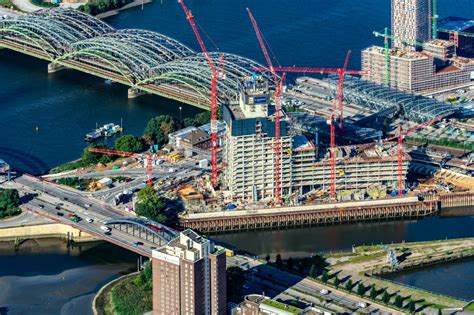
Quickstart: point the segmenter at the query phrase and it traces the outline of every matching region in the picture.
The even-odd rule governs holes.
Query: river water
[[[135,270],[137,256],[129,251],[108,243],[95,243],[68,248],[65,242],[55,239],[43,239],[35,241],[29,241],[21,246],[18,252],[13,251],[11,244],[0,243],[0,314],[36,314],[40,315],[63,314],[92,314],[91,305],[94,296],[102,286],[121,275]]]
[[[6,159],[17,169],[36,174],[78,157],[84,145],[83,136],[98,124],[124,121],[125,133],[142,134],[146,121],[159,114],[169,114],[179,118],[179,103],[154,96],[149,96],[127,101],[125,87],[116,84],[106,85],[103,80],[73,71],[62,71],[48,76],[45,62],[5,50],[0,51],[0,158]],[[382,44],[382,40],[372,37],[372,30],[380,30],[390,23],[390,0],[340,0],[336,1],[316,0],[285,1],[281,0],[198,0],[188,0],[187,3],[202,26],[221,50],[238,54],[264,62],[245,9],[249,5],[281,65],[302,65],[325,67],[337,67],[342,65],[347,50],[353,50],[349,68],[360,69],[360,49],[373,44]],[[38,252],[12,254],[0,249],[0,314],[30,314],[32,307],[40,314],[87,314],[93,293],[105,282],[134,266],[134,257],[104,262],[111,253],[124,254],[122,250],[115,248],[109,251],[89,249],[78,253],[55,249],[44,249]],[[473,236],[473,217],[441,218],[433,217],[418,221],[371,224],[359,224],[274,231],[246,232],[215,236],[215,239],[257,255],[280,253],[285,256],[302,256],[321,251],[349,249],[353,244],[366,244]],[[197,43],[177,1],[164,0],[145,5],[145,11],[138,8],[128,10],[106,20],[116,28],[142,28],[157,31],[175,38],[198,51]],[[471,0],[438,0],[440,16],[458,15],[474,18],[474,7]],[[183,104],[182,117],[192,117],[201,110]],[[442,289],[448,286],[456,286],[456,282],[450,281]],[[432,273],[431,279],[436,279],[440,274]]]

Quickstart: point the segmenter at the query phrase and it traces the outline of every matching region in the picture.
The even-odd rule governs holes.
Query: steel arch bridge
[[[163,96],[206,109],[210,108],[211,71],[204,55],[195,51],[176,40],[159,33],[140,29],[125,29],[117,30],[100,20],[77,10],[56,8],[41,10],[28,15],[0,19],[0,46],[39,58],[50,62],[48,68],[51,72],[65,68],[71,68],[129,86],[135,94],[146,92]],[[263,67],[255,61],[233,54],[225,54],[224,62],[225,76],[218,83],[218,102],[230,104],[238,102],[241,78],[252,75],[255,67]],[[211,53],[211,57],[218,64],[220,53]],[[263,75],[271,82],[270,73],[264,73]]]
[[[154,221],[142,218],[121,218],[104,222],[104,225],[111,226],[132,235],[154,243],[160,246],[164,246],[165,245],[178,236],[177,232],[171,229],[166,226]]]

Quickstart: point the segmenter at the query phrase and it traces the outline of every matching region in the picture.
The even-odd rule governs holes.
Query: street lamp
[[[180,122],[182,122],[182,108],[183,107],[179,106],[179,109],[180,113],[179,111],[180,118]]]

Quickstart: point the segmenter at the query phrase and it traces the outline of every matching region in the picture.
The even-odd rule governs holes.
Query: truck
[[[103,225],[100,227],[103,232],[105,233],[109,233],[111,232],[111,228],[107,226]]]
[[[80,220],[80,218],[75,214],[68,214],[69,221],[70,220],[74,222],[79,222]]]

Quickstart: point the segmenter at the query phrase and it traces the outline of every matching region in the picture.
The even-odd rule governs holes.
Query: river
[[[12,244],[0,243],[0,314],[36,314],[40,315],[63,314],[92,314],[91,305],[94,296],[103,285],[122,275],[136,270],[137,255],[114,245],[107,243],[101,243],[87,244],[68,248],[65,242],[57,239],[43,239],[35,241],[31,240],[22,245],[17,253],[12,248]]]
[[[126,98],[126,87],[116,84],[108,85],[102,80],[70,70],[48,75],[45,62],[5,50],[0,51],[0,157],[10,162],[14,168],[31,173],[39,173],[78,157],[85,144],[82,137],[97,124],[124,121],[125,132],[141,135],[147,120],[159,114],[169,114],[179,118],[179,103],[154,96],[145,96],[131,101]],[[200,24],[212,38],[221,51],[231,52],[263,62],[263,58],[245,10],[249,5],[281,65],[303,65],[325,67],[337,67],[342,65],[346,51],[353,50],[349,68],[360,69],[360,49],[373,44],[382,44],[382,40],[372,36],[372,30],[380,30],[390,24],[390,0],[340,0],[336,1],[316,0],[285,1],[281,0],[226,0],[188,0],[188,4]],[[47,248],[36,252],[12,254],[0,249],[0,313],[28,314],[33,306],[39,314],[86,314],[93,294],[102,284],[134,266],[134,259],[117,259],[107,263],[101,263],[109,255],[107,251],[90,249],[78,255],[73,252]],[[321,251],[349,249],[354,244],[384,243],[458,237],[474,236],[472,217],[443,218],[434,217],[417,221],[344,225],[286,230],[236,233],[212,237],[218,240],[258,255],[281,253],[285,256],[302,256]],[[139,7],[125,11],[106,20],[113,26],[150,29],[170,36],[197,50],[198,45],[177,1],[166,1],[147,4],[143,12]],[[474,18],[474,7],[471,0],[439,0],[439,15],[443,17],[454,15]],[[183,104],[182,117],[192,117],[201,110]],[[47,299],[47,292],[53,292],[52,298]],[[123,253],[119,248],[110,251]],[[436,279],[437,274],[433,272],[432,279]]]

